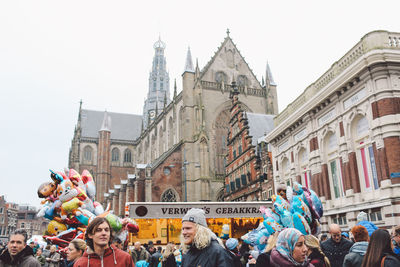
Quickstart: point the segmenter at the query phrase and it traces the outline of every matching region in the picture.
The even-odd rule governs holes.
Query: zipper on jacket
[[[101,262],[101,267],[104,267],[103,262],[103,256],[104,255],[100,256]]]

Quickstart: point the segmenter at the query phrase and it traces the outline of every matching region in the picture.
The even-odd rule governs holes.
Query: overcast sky
[[[182,89],[181,80],[187,49],[189,45],[194,59],[198,59],[200,69],[205,66],[226,36],[226,29],[230,28],[230,35],[252,70],[261,82],[268,61],[277,84],[279,108],[280,112],[335,62],[349,50],[367,33],[374,30],[400,31],[399,9],[400,1],[249,1],[208,1],[84,1],[14,1],[0,1],[0,145],[0,195],[6,195],[6,201],[38,205],[37,188],[41,183],[50,180],[48,169],[61,170],[67,166],[69,150],[81,98],[85,109],[141,114],[148,89],[148,77],[154,53],[153,45],[160,35],[166,46],[165,53],[171,81],[171,92],[173,92],[173,80],[177,79],[178,91]]]

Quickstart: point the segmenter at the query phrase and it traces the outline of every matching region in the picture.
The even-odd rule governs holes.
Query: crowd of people
[[[84,240],[76,239],[70,242],[63,257],[58,251],[55,245],[39,248],[33,243],[27,244],[27,235],[25,231],[19,229],[10,235],[7,246],[0,248],[0,267],[38,267],[42,266],[57,267],[117,266],[132,267],[195,267],[199,266],[216,267],[249,267],[274,266],[285,267],[298,266],[321,267],[351,267],[355,266],[368,267],[385,267],[400,266],[400,226],[394,227],[391,232],[383,229],[367,229],[366,224],[358,222],[349,233],[342,232],[338,224],[329,224],[329,235],[322,235],[318,238],[312,235],[304,235],[299,230],[292,228],[287,228],[268,237],[266,248],[261,252],[238,239],[226,237],[220,238],[208,228],[204,210],[193,208],[186,213],[182,220],[181,243],[179,247],[172,243],[168,243],[164,248],[160,246],[156,247],[153,243],[143,244],[136,242],[133,249],[125,248],[122,241],[114,237],[110,224],[105,218],[99,217],[93,220],[87,227]]]

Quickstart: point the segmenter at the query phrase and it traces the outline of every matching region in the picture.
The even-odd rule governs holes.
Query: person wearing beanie
[[[368,220],[368,214],[362,211],[357,215],[357,224],[355,225],[360,225],[365,227],[367,230],[370,237],[374,231],[378,229],[378,228],[375,224]]]
[[[192,208],[186,213],[182,219],[181,241],[183,254],[181,267],[201,266],[214,267],[229,267],[233,265],[233,262],[230,256],[213,232],[208,228],[204,210],[196,208]]]
[[[240,260],[241,256],[238,250],[239,241],[235,238],[229,238],[226,242],[225,244],[227,251],[232,259],[234,267],[242,267],[241,261]]]

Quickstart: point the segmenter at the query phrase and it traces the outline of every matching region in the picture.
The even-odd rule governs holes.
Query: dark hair
[[[362,263],[362,267],[376,266],[380,266],[381,258],[386,254],[393,254],[391,247],[391,238],[389,232],[386,230],[381,229],[377,229],[372,233],[368,247]]]
[[[22,235],[24,238],[24,243],[26,244],[28,238],[27,233],[25,230],[21,229],[17,229],[17,230],[10,234],[10,238],[13,235]]]
[[[367,230],[364,226],[360,225],[356,225],[351,229],[351,233],[352,233],[356,242],[367,241],[368,241],[368,239],[369,235]]]
[[[110,238],[108,244],[111,245],[113,238],[112,229],[107,219],[103,217],[97,217],[90,222],[86,230],[85,237],[86,242],[89,247],[93,250],[94,250],[94,248],[93,239],[89,237],[89,234],[94,235],[99,225],[105,222],[106,222],[110,229]]]
[[[162,251],[162,247],[158,246],[157,249],[158,252],[161,252]]]

